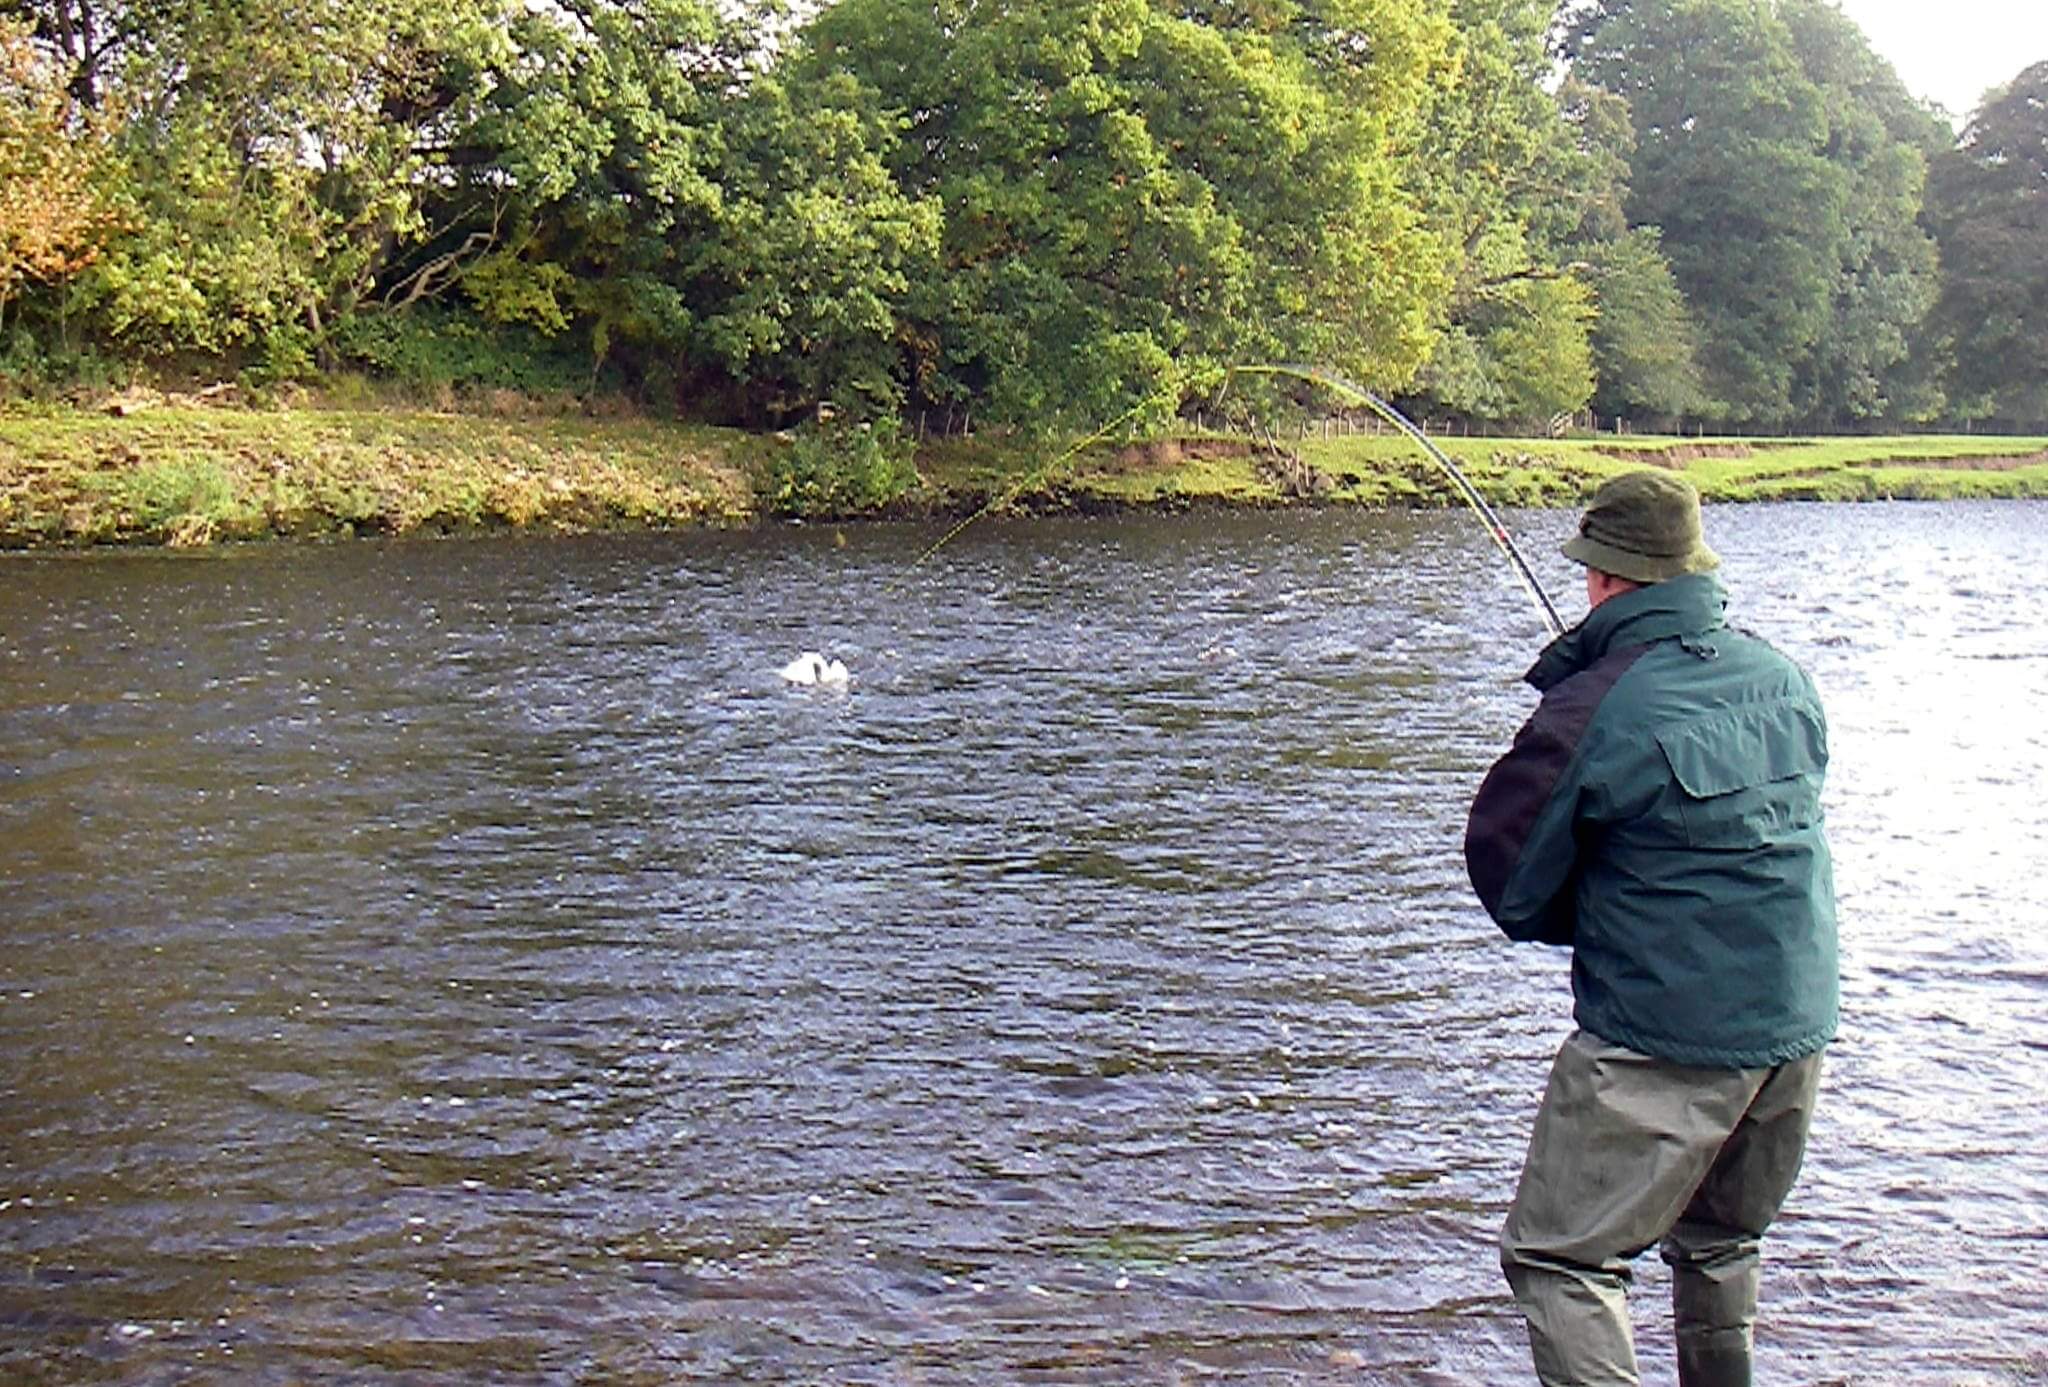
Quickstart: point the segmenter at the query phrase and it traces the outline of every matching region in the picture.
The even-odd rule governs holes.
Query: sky
[[[2034,63],[2048,60],[2048,0],[1840,0],[1841,10],[1860,26],[1876,51],[1888,59],[1914,95],[1940,103],[1960,119],[1969,115],[1989,87],[2003,84]]]

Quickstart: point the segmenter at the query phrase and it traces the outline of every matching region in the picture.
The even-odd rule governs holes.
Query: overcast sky
[[[1909,89],[1921,97],[1938,102],[1961,118],[1971,113],[1988,87],[2004,84],[2033,63],[2048,60],[2048,0],[1840,0],[1842,10],[1862,28],[1875,50],[1890,60]]]

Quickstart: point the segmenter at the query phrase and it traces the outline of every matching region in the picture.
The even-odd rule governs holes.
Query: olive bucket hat
[[[1640,583],[1656,583],[1688,574],[1711,572],[1720,560],[1704,541],[1698,492],[1689,481],[1669,472],[1643,470],[1617,476],[1600,485],[1581,521],[1579,533],[1562,546],[1563,555],[1596,570]]]

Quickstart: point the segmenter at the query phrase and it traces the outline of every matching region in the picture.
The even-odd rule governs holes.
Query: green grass
[[[1756,500],[1991,499],[2048,496],[2048,440],[2037,438],[1987,438],[1980,436],[1910,436],[1906,437],[1812,439],[1750,444],[1751,456],[1739,458],[1712,457],[1690,460],[1684,468],[1710,499],[1734,501]],[[1682,449],[1683,440],[1669,444]]]
[[[1608,477],[1647,466],[1671,467],[1692,479],[1709,501],[2048,498],[2048,438],[1927,437],[1748,441],[1721,439],[1441,439],[1436,442],[1496,505],[1573,508]],[[1305,494],[1282,487],[1251,456],[1174,458],[1156,445],[1149,449],[1099,449],[1053,470],[1023,490],[1023,499],[1054,491],[1081,500],[1143,504],[1208,500],[1223,503],[1284,504]],[[1282,440],[1325,480],[1312,496],[1317,502],[1384,507],[1455,505],[1458,493],[1439,468],[1405,437],[1363,436]],[[1002,494],[1001,475],[990,471],[985,450],[976,481],[987,494]],[[1019,461],[1011,476],[1030,476],[1031,467]]]
[[[1440,445],[1492,500],[1516,505],[1569,506],[1579,503],[1606,477],[1647,466],[1669,467],[1691,478],[1709,501],[1929,499],[2048,497],[2048,438],[1884,437],[1755,442],[1721,439],[1440,440]],[[1419,504],[1455,500],[1446,482],[1403,439],[1367,438],[1304,443],[1304,453],[1323,468],[1360,472],[1370,463],[1392,470],[1402,482],[1393,499]]]
[[[274,410],[165,406],[125,417],[54,408],[0,414],[0,547],[75,546],[99,543],[198,544],[237,539],[515,527],[571,530],[744,521],[760,515],[756,486],[781,438],[665,421],[538,412],[457,412],[384,404]],[[1282,440],[1298,457],[1277,467],[1237,438],[1184,436],[1065,455],[1064,446],[989,435],[922,446],[914,493],[892,508],[965,515],[989,503],[1027,509],[1318,504],[1395,507],[1455,505],[1457,492],[1420,450],[1398,435]],[[2048,498],[2048,438],[1890,437],[1754,441],[1698,439],[1439,440],[1481,491],[1499,505],[1576,507],[1606,478],[1647,464],[1682,469],[1710,501]]]
[[[262,411],[165,407],[124,418],[63,411],[0,416],[0,544],[17,547],[122,542],[190,544],[268,536],[414,532],[503,525],[577,529],[614,526],[683,524],[745,517],[752,507],[747,472],[764,443],[740,432],[650,421],[464,415],[395,409]]]

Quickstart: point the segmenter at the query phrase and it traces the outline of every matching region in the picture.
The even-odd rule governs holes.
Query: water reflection
[[[0,1247],[0,1369],[17,1380],[152,1381],[188,1370],[262,1380],[1316,1381],[1517,1382],[1520,1336],[1491,1244],[1566,1005],[1560,959],[1499,945],[1467,896],[1456,849],[1469,790],[1532,701],[1514,682],[1541,628],[1491,547],[1459,517],[1326,515],[983,525],[914,571],[909,530],[300,548],[197,561],[135,555],[0,566]],[[2027,1257],[2048,1235],[2048,1188],[2029,1136],[2045,1065],[2038,786],[2048,762],[2048,633],[2025,601],[2035,506],[1716,510],[1709,518],[1749,620],[1815,668],[1836,723],[1830,810],[1843,894],[1848,1019],[1806,1185],[1774,1254],[1759,1361],[1773,1380],[1993,1381],[2037,1355],[2042,1323]],[[775,670],[810,647],[847,660],[850,690],[789,690]],[[1644,1358],[1668,1376],[1655,1262],[1643,1267]],[[1522,516],[1532,553],[1553,548],[1569,517]]]

